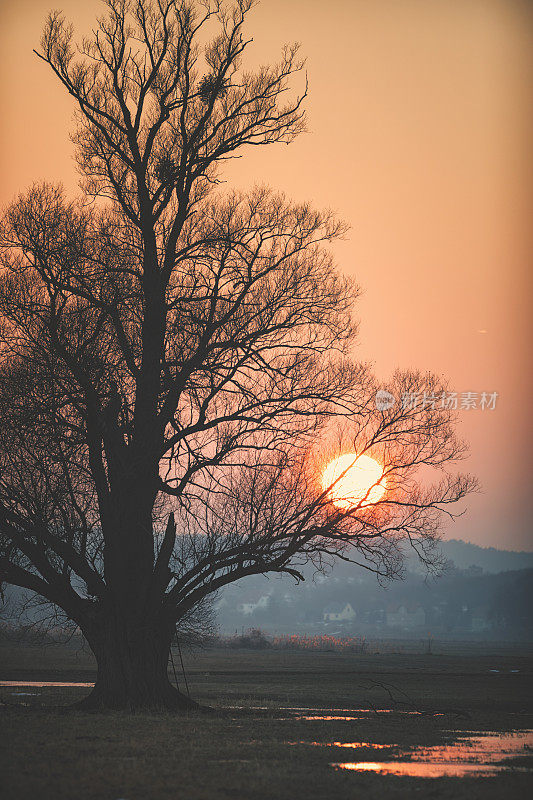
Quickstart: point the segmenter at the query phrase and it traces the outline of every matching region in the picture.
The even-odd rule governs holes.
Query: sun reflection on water
[[[480,777],[494,775],[504,770],[523,771],[533,771],[527,766],[504,764],[506,760],[532,754],[533,747],[533,730],[498,733],[492,732],[484,735],[462,736],[451,744],[425,747],[420,747],[402,751],[399,756],[408,759],[400,761],[332,763],[333,768],[339,769],[416,777],[434,778],[439,777]],[[370,747],[378,749],[395,745],[374,745],[367,743],[340,743],[332,742],[325,745],[343,747]]]

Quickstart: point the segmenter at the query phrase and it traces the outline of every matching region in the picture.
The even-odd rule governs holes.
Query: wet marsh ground
[[[533,785],[533,759],[526,731],[533,729],[532,658],[524,649],[491,646],[473,651],[463,644],[459,653],[369,655],[258,651],[210,651],[186,657],[186,669],[192,697],[217,709],[216,713],[178,717],[168,714],[86,714],[67,708],[89,690],[83,687],[0,686],[0,701],[3,798],[7,800],[38,798],[89,800],[180,800],[338,798],[403,798],[412,793],[425,798],[529,798]],[[0,681],[92,682],[95,665],[87,655],[65,647],[17,647],[0,645]],[[367,764],[417,761],[427,751],[432,761],[449,758],[449,746],[472,766],[479,763],[479,740],[487,733],[522,732],[507,738],[505,754],[496,749],[483,756],[484,763],[506,768],[491,775],[430,778],[381,773],[368,769],[338,769],[333,764]]]

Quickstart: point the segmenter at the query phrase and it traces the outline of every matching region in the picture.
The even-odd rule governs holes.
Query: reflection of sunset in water
[[[473,777],[480,777],[491,775],[508,768],[502,765],[450,764],[415,762],[355,762],[353,763],[343,763],[331,764],[337,769],[373,772],[380,774],[426,778],[451,777],[465,777],[469,775]]]
[[[302,745],[319,746],[350,748],[388,749],[398,748],[399,746],[395,744],[380,744],[368,742],[355,742],[349,743],[335,742],[327,743],[315,741],[310,742],[302,741],[297,742],[288,742],[293,745],[298,744]],[[356,719],[354,718],[349,718],[343,717],[339,719]],[[317,719],[315,718],[304,718],[307,719]]]
[[[400,755],[411,759],[403,761],[375,762],[364,761],[332,764],[334,768],[338,769],[404,776],[432,778],[443,777],[479,777],[493,775],[503,770],[524,771],[533,771],[527,767],[505,764],[505,760],[530,754],[533,747],[533,730],[508,733],[477,735],[467,738],[463,736],[451,744],[420,748],[409,751],[403,751]],[[373,749],[382,749],[388,745],[373,745],[368,743],[352,744],[329,743],[329,746],[352,747],[369,747]]]
[[[0,681],[0,686],[3,687],[57,687],[61,688],[76,687],[89,688],[94,687],[94,682],[67,682],[45,681]]]
[[[309,721],[350,721],[355,720],[364,719],[364,717],[354,716],[344,716],[328,715],[323,716],[309,716],[299,717],[295,718]]]

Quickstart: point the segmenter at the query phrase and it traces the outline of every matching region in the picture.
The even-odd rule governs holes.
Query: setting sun
[[[327,465],[322,477],[322,489],[326,490],[331,487],[328,495],[332,502],[340,508],[348,509],[359,505],[364,506],[376,503],[382,498],[386,488],[385,480],[383,478],[383,467],[374,459],[366,455],[362,455],[358,457],[356,453],[348,453],[334,459]]]

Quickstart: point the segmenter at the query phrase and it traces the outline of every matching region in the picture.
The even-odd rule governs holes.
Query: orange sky
[[[460,432],[472,445],[466,468],[479,476],[484,493],[469,500],[467,514],[447,529],[449,535],[485,545],[532,550],[531,468],[533,385],[530,359],[531,245],[533,108],[533,3],[498,0],[264,0],[249,18],[249,31],[254,37],[250,58],[259,63],[274,60],[284,42],[298,40],[307,58],[310,88],[308,133],[290,147],[258,148],[228,168],[227,175],[240,187],[265,181],[296,199],[334,208],[352,227],[348,240],[335,247],[340,268],[356,276],[364,291],[357,310],[361,320],[360,357],[374,361],[377,374],[385,379],[395,367],[417,367],[446,375],[455,391],[500,392],[496,411],[460,411]],[[1,103],[0,201],[2,205],[35,179],[60,180],[74,193],[77,181],[68,134],[73,106],[53,76],[31,52],[38,42],[47,10],[60,7],[84,31],[101,11],[96,0],[2,0],[0,5]]]

